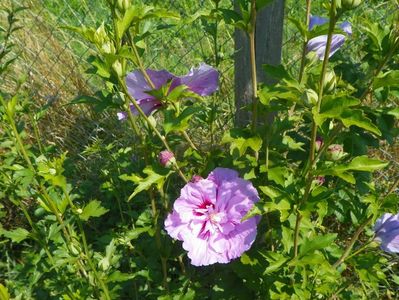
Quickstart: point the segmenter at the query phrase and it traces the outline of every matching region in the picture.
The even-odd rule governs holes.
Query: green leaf
[[[8,292],[8,289],[0,283],[0,300],[9,300],[10,298],[10,296]]]
[[[327,96],[322,98],[322,102],[321,105],[319,114],[314,109],[313,113],[316,123],[320,126],[326,119],[331,118],[339,118],[345,109],[360,104],[359,100],[353,97],[347,96],[336,97],[332,96]]]
[[[269,265],[265,270],[263,274],[263,275],[270,274],[274,272],[279,270],[289,259],[290,258],[278,253],[270,251],[264,252],[259,251],[260,254],[268,261]]]
[[[275,167],[273,168],[269,168],[268,173],[268,179],[273,181],[278,184],[282,186],[285,186],[285,180],[287,176],[289,171],[287,168],[283,167]]]
[[[107,209],[101,206],[101,202],[97,200],[92,200],[90,203],[85,206],[82,212],[79,216],[79,218],[85,221],[86,221],[91,217],[99,217],[103,215],[109,211],[109,209]]]
[[[308,253],[314,252],[314,251],[326,248],[327,247],[336,239],[337,235],[336,233],[332,234],[328,234],[320,236],[317,236],[313,238],[305,238],[305,239],[299,250],[299,254],[302,256]]]
[[[122,38],[124,34],[128,29],[131,26],[138,23],[143,20],[154,18],[160,18],[164,19],[168,18],[177,20],[181,18],[179,15],[166,9],[155,8],[151,6],[141,5],[133,5],[126,10],[124,15],[121,19],[117,21],[117,34],[119,38]]]
[[[137,186],[132,194],[129,196],[128,201],[129,201],[133,198],[139,193],[145,190],[148,190],[152,185],[156,185],[159,190],[161,190],[166,179],[173,171],[165,168],[163,169],[158,169],[154,170],[152,166],[148,166],[142,171],[148,176],[142,177],[134,174],[129,176],[125,174],[120,176],[120,179],[127,181],[131,181],[138,185]]]
[[[132,279],[133,279],[137,276],[135,274],[123,273],[119,271],[115,271],[108,276],[107,281],[108,282],[123,282]]]
[[[389,163],[375,159],[370,158],[366,156],[358,156],[353,159],[348,165],[344,166],[339,166],[334,169],[344,170],[361,171],[366,171],[370,172],[382,169],[386,167]]]
[[[262,145],[262,140],[258,135],[254,136],[249,132],[244,130],[238,129],[231,129],[230,131],[226,132],[222,139],[222,143],[230,143],[230,154],[233,154],[235,150],[238,150],[239,156],[243,156],[246,152],[248,148],[252,149],[253,151],[257,152],[261,149]]]
[[[288,17],[288,20],[294,24],[300,33],[302,37],[306,37],[308,32],[305,24],[299,20],[294,18]]]
[[[373,85],[373,89],[377,89],[382,87],[386,87],[390,86],[397,87],[399,86],[399,70],[391,70],[389,71],[384,73],[374,78]]]
[[[173,110],[169,110],[165,111],[165,118],[163,126],[166,134],[177,131],[182,131],[188,128],[189,122],[193,115],[201,110],[201,108],[193,106],[188,106],[190,107],[185,108],[183,112],[178,115],[176,118],[175,113]]]
[[[292,137],[288,135],[284,135],[283,138],[282,142],[283,144],[289,146],[287,147],[293,150],[297,150],[306,151],[301,147],[305,144],[301,142],[296,142]]]
[[[19,228],[9,231],[0,228],[0,235],[2,235],[7,238],[11,239],[13,242],[18,243],[19,243],[27,238],[28,238],[30,233],[25,229],[23,228]]]
[[[397,108],[390,109],[386,112],[388,115],[392,115],[393,116],[397,119],[399,119],[399,107],[395,107]]]
[[[343,112],[343,113],[338,117],[343,123],[345,127],[349,127],[353,125],[374,133],[379,136],[381,136],[381,132],[377,126],[373,124],[371,120],[365,116],[364,117],[363,111],[355,109],[349,109],[344,111]]]
[[[290,74],[288,72],[284,67],[283,65],[279,65],[275,66],[273,65],[265,64],[263,65],[262,66],[263,70],[270,76],[278,80],[287,79],[291,80],[292,78]]]
[[[116,250],[115,241],[116,240],[112,239],[109,245],[106,246],[106,253],[104,257],[99,261],[98,265],[101,266],[101,267],[103,271],[107,271],[113,263],[115,259],[115,252]]]

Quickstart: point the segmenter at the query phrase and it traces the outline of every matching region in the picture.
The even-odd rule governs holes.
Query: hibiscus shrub
[[[306,19],[291,19],[302,39],[297,52],[303,54],[297,69],[289,70],[284,66],[265,65],[264,70],[276,83],[253,85],[253,103],[240,109],[248,110],[248,124],[237,127],[225,125],[224,131],[214,135],[214,123],[224,118],[213,95],[222,98],[217,67],[204,63],[194,67],[184,75],[174,75],[172,70],[154,70],[145,68],[144,57],[151,49],[144,48],[150,22],[176,22],[180,16],[169,11],[129,1],[109,0],[112,21],[97,28],[69,27],[95,46],[91,71],[104,80],[104,89],[92,97],[73,102],[90,102],[97,109],[111,112],[130,138],[131,145],[119,148],[115,142],[105,146],[97,142],[82,154],[98,156],[97,175],[89,194],[80,185],[72,186],[65,177],[64,168],[73,173],[65,154],[50,160],[21,144],[21,134],[16,127],[13,100],[2,99],[2,113],[11,128],[9,139],[19,152],[18,169],[7,168],[4,172],[20,179],[29,191],[6,192],[30,220],[29,214],[21,197],[38,199],[30,229],[3,230],[1,234],[17,242],[30,240],[36,247],[26,259],[27,273],[36,275],[35,280],[25,292],[23,265],[15,276],[7,278],[7,286],[26,298],[107,299],[365,299],[372,297],[392,299],[399,286],[395,253],[399,252],[398,180],[383,182],[376,179],[375,172],[389,167],[390,163],[373,156],[380,145],[393,142],[398,132],[395,126],[399,113],[397,106],[399,37],[396,13],[392,14],[392,23],[384,26],[359,18],[354,25],[347,20],[364,5],[361,0],[330,0],[319,9],[322,16],[313,15],[311,1],[307,0]],[[253,27],[258,13],[273,1],[238,0],[236,11],[222,7],[220,0],[212,0],[215,8],[206,18],[247,32],[252,47],[255,36]],[[344,47],[349,39],[359,52],[350,58],[350,49]],[[202,140],[211,131],[212,141]],[[251,74],[258,74],[254,63]]]

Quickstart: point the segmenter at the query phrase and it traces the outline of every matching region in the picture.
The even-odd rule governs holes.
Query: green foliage
[[[391,297],[398,287],[396,258],[379,250],[371,229],[372,223],[384,213],[398,213],[398,199],[394,180],[383,181],[381,175],[392,164],[375,155],[376,149],[397,139],[398,102],[398,38],[395,26],[380,24],[355,14],[367,4],[374,10],[373,4],[338,0],[338,25],[329,33],[329,24],[318,26],[309,31],[299,11],[288,11],[289,24],[302,39],[291,49],[293,58],[300,57],[304,40],[324,34],[342,33],[338,26],[349,17],[355,32],[351,44],[334,55],[326,66],[309,52],[303,59],[303,69],[282,64],[277,66],[264,65],[262,71],[275,80],[274,84],[259,83],[258,98],[259,124],[231,127],[233,117],[220,100],[232,88],[222,85],[217,95],[204,99],[182,85],[170,91],[173,81],[147,92],[161,103],[159,110],[150,116],[133,114],[124,122],[109,125],[121,129],[110,134],[112,141],[100,132],[78,155],[50,145],[38,135],[29,116],[37,120],[51,115],[51,109],[33,110],[30,98],[18,91],[11,95],[0,92],[0,250],[0,299],[290,299],[362,299]],[[158,1],[155,7],[138,1],[116,0],[108,1],[108,19],[98,19],[96,25],[66,26],[94,46],[88,71],[106,83],[93,95],[81,95],[68,104],[89,106],[94,114],[129,110],[132,100],[125,85],[125,76],[133,68],[143,73],[154,55],[163,56],[162,51],[155,52],[152,42],[156,37],[175,36],[180,27],[192,27],[196,21],[205,34],[201,47],[211,49],[192,59],[213,63],[222,70],[222,61],[232,59],[235,50],[226,51],[221,41],[234,27],[252,34],[253,7],[259,12],[273,1],[237,1],[238,10],[233,10],[228,1],[214,0],[203,10],[196,1],[180,1],[177,14]],[[217,166],[235,169],[258,190],[260,200],[241,220],[258,217],[257,238],[251,249],[230,263],[198,268],[190,265],[183,244],[172,240],[163,229],[166,216],[171,210],[183,186],[194,175],[206,176]],[[20,9],[6,10],[8,25],[0,28],[1,42],[7,46],[0,49],[1,75],[14,61],[10,51],[11,35],[18,29],[16,15]],[[159,151],[171,149],[176,159],[169,170],[156,162]],[[177,65],[184,59],[177,53],[166,65]],[[320,0],[311,9],[328,15]],[[329,145],[343,147],[342,153],[333,156]],[[187,48],[189,38],[180,32],[179,41]],[[69,5],[79,8],[80,1],[70,1]],[[316,148],[317,137],[324,139]],[[164,35],[164,28],[174,29]]]

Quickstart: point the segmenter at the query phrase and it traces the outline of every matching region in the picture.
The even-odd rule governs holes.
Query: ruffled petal
[[[219,80],[219,74],[217,70],[210,66],[206,64],[201,64],[198,68],[194,68],[190,70],[190,71],[187,75],[179,77],[179,80],[172,85],[185,85],[193,92],[201,96],[206,96],[210,95],[215,92],[218,88]]]
[[[154,97],[146,93],[147,92],[152,90],[152,89],[145,78],[140,70],[135,70],[127,75],[126,79],[126,83],[128,90],[129,94],[137,101],[145,99],[154,99]],[[177,77],[165,70],[154,70],[148,69],[146,71],[151,80],[155,86],[155,89],[159,89],[164,85],[170,80],[171,80]]]
[[[229,259],[233,259],[241,256],[245,251],[249,250],[256,238],[257,232],[257,218],[251,218],[236,226],[235,230],[230,233],[227,237],[230,243],[231,247],[227,249],[227,255]]]
[[[226,168],[216,168],[208,175],[207,179],[213,181],[217,185],[219,186],[222,182],[227,181],[232,181],[238,178],[238,172],[234,170]]]

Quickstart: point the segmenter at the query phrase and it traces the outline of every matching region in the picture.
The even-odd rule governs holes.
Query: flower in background
[[[388,252],[395,253],[399,253],[399,214],[393,215],[389,213],[385,213],[382,217],[377,220],[375,225],[374,230],[376,236],[376,240],[381,243],[381,249]]]
[[[316,54],[320,60],[324,59],[328,35],[320,35],[309,40],[307,44],[307,51],[310,52],[312,51],[317,53]],[[344,43],[346,38],[344,34],[333,34],[332,36],[331,47],[329,55],[330,58]],[[330,21],[326,18],[315,16],[310,16],[309,30],[312,30],[314,26],[322,25]],[[350,22],[345,21],[339,26],[347,35],[352,35],[352,28]]]
[[[188,251],[188,255],[193,265],[198,266],[210,265],[216,263],[227,263],[240,256],[250,248],[256,237],[259,217],[252,217],[244,221],[242,219],[259,199],[258,194],[252,183],[239,177],[236,171],[224,168],[216,168],[207,178],[188,183],[182,188],[180,196],[175,202],[172,211],[165,221],[165,229],[171,237],[183,241],[183,248]]]
[[[219,77],[218,71],[209,65],[203,63],[197,68],[192,68],[188,74],[183,76],[177,76],[165,70],[155,70],[147,69],[146,72],[157,90],[163,86],[170,82],[169,93],[177,87],[183,85],[187,86],[188,90],[201,96],[207,96],[212,94],[218,89]],[[154,111],[162,107],[161,101],[148,93],[152,89],[140,70],[135,70],[127,75],[126,82],[129,94],[135,99],[137,103],[146,115],[150,115]],[[121,111],[118,115],[118,119],[121,120],[126,118],[126,113]],[[132,104],[130,108],[133,114],[137,115],[139,113]]]

